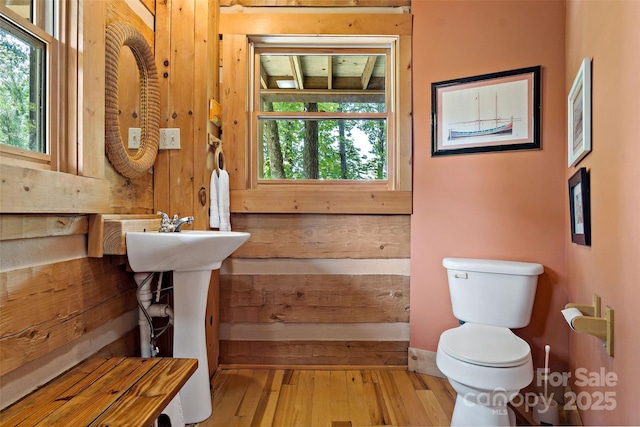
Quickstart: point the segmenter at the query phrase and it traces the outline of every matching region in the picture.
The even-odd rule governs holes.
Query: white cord
[[[549,345],[545,345],[545,374],[544,393],[544,397],[547,398],[547,387],[549,376],[549,361],[550,347]]]

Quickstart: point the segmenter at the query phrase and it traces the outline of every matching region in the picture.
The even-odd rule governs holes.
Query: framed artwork
[[[432,156],[437,156],[511,150],[540,149],[540,66],[526,68],[433,83],[431,88],[432,104]]]
[[[582,158],[586,156],[591,150],[591,62],[590,58],[584,58],[572,86],[568,96],[568,166],[570,167],[578,164]]]
[[[591,246],[590,219],[590,194],[589,177],[586,168],[582,167],[571,177],[568,183],[570,210],[571,232],[571,238],[572,242],[582,245]]]

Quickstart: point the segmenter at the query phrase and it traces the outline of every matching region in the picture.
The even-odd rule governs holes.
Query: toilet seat
[[[459,327],[442,332],[439,343],[439,348],[449,356],[464,362],[480,366],[500,368],[514,367],[522,365],[531,359],[530,348],[526,342],[517,336],[508,328],[496,326],[470,323],[465,323]]]

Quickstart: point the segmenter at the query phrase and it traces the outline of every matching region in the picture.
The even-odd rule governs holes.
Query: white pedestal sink
[[[196,423],[206,419],[212,414],[205,330],[205,314],[209,282],[212,270],[219,269],[223,261],[250,237],[250,233],[240,232],[197,231],[182,231],[171,233],[149,232],[128,232],[126,236],[127,254],[130,265],[134,272],[152,272],[173,271],[174,315],[174,329],[173,356],[177,358],[198,358],[198,369],[179,392],[186,424]]]

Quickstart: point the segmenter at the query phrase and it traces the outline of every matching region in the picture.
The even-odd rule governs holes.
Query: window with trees
[[[51,153],[51,131],[55,116],[55,109],[51,106],[56,95],[51,91],[55,85],[54,67],[52,63],[57,54],[55,35],[55,3],[51,1],[24,1],[2,6],[0,17],[0,143],[15,154],[41,161],[47,161]]]
[[[0,0],[0,91],[0,178],[2,182],[2,213],[86,213],[107,212],[109,208],[108,198],[94,196],[108,192],[109,182],[105,179],[104,156],[104,22],[107,2],[74,0]]]
[[[412,190],[411,47],[412,21],[410,13],[402,8],[382,8],[362,11],[358,8],[309,8],[300,13],[265,11],[242,13],[221,8],[220,24],[221,44],[220,100],[223,107],[221,128],[230,178],[231,211],[250,213],[348,213],[401,214],[410,213],[412,208]]]
[[[258,153],[258,180],[386,180],[388,176],[388,130],[393,129],[393,103],[389,92],[393,79],[390,40],[378,47],[380,39],[365,40],[360,39],[356,47],[329,46],[331,40],[315,40],[324,44],[320,47],[274,47],[272,43],[255,43],[254,119]]]

